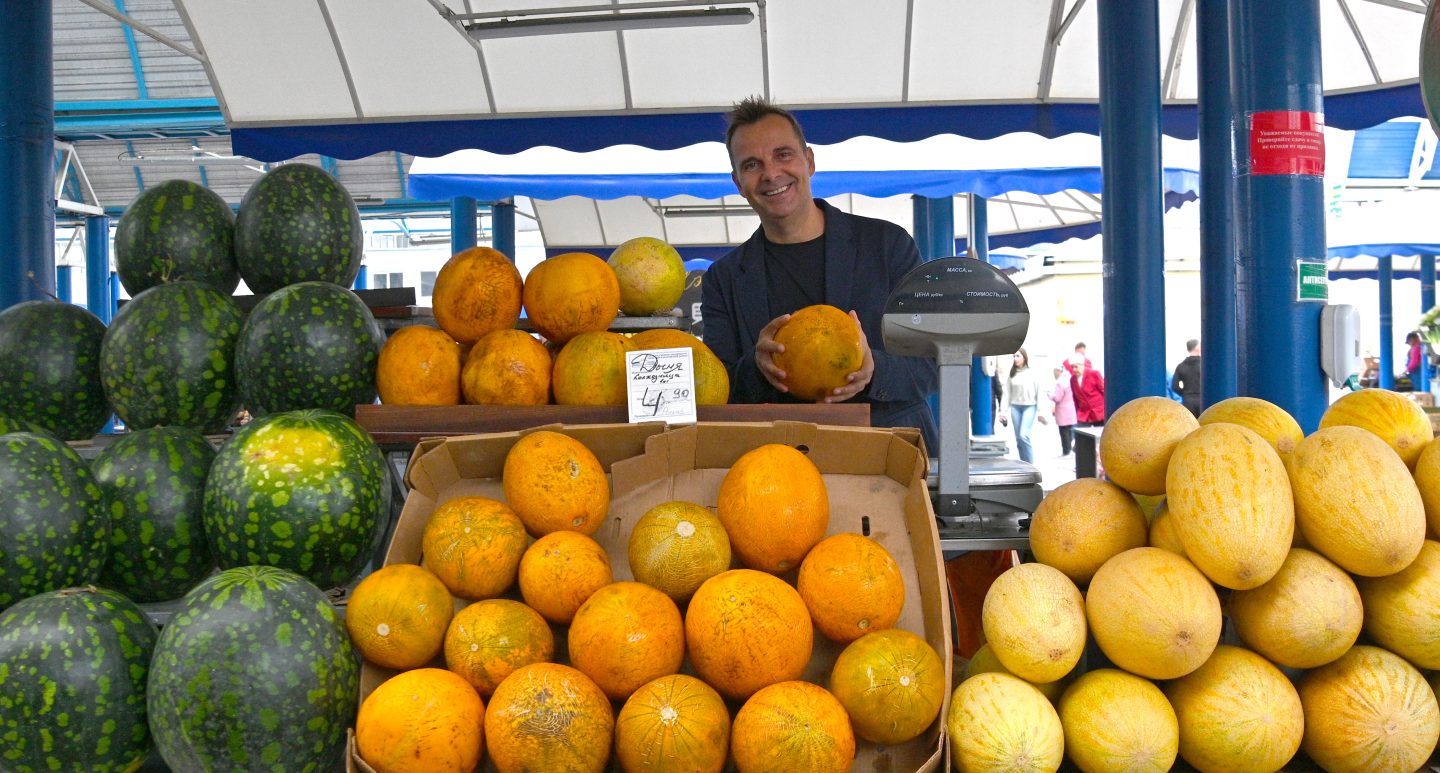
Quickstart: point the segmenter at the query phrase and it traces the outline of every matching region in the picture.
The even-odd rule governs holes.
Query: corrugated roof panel
[[[75,0],[56,0],[53,7],[53,57],[55,96],[56,101],[131,100],[140,98],[134,71],[121,24]]]
[[[1393,121],[1356,132],[1352,146],[1348,176],[1352,178],[1373,179],[1406,179],[1409,175],[1420,123]]]

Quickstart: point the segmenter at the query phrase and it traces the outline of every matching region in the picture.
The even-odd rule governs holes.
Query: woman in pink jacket
[[[1062,455],[1068,455],[1072,453],[1073,429],[1076,422],[1076,412],[1072,394],[1069,374],[1062,368],[1056,367],[1053,372],[1055,380],[1048,397],[1053,403],[1052,413],[1055,419],[1061,441]]]

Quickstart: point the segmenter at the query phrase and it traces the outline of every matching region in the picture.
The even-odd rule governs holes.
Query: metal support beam
[[[1201,219],[1201,337],[1203,348],[1202,403],[1205,407],[1238,395],[1236,350],[1237,328],[1235,284],[1236,280],[1234,159],[1233,130],[1235,114],[1231,89],[1229,22],[1229,0],[1199,0],[1197,34],[1199,82],[1199,135],[1201,147],[1200,215]]]
[[[368,289],[368,266],[362,263],[353,284],[353,289],[358,290],[363,290]]]
[[[72,274],[72,267],[68,265],[58,265],[56,268],[56,299],[65,303],[70,303],[72,299],[72,287],[73,283]]]
[[[0,203],[0,287],[0,311],[23,301],[53,296],[56,282],[54,251],[54,192],[52,0],[8,0],[0,3],[0,74]]]
[[[1421,296],[1421,307],[1420,311],[1422,315],[1435,306],[1436,300],[1435,284],[1436,280],[1436,255],[1421,255],[1420,260]],[[1430,392],[1431,371],[1428,353],[1429,347],[1425,346],[1419,380],[1415,387],[1416,391]]]
[[[112,305],[109,246],[110,242],[110,218],[104,215],[98,215],[85,218],[85,248],[86,270],[87,308],[108,325],[112,318]]]
[[[502,253],[514,261],[516,257],[516,239],[515,206],[512,200],[494,202],[490,205],[492,224],[492,245],[494,249]]]
[[[1160,146],[1160,113],[1161,97],[1158,6],[1155,0],[1097,0],[1099,31],[1100,114],[1102,151],[1104,339],[1109,356],[1104,361],[1106,416],[1134,398],[1166,394],[1164,282],[1163,203]]]
[[[984,372],[984,357],[973,357],[970,371],[971,435],[988,436],[994,434],[994,416],[995,398],[992,378]],[[973,193],[968,195],[968,253],[969,257],[989,263],[988,199]]]
[[[1393,326],[1393,256],[1386,255],[1377,258],[1377,272],[1379,316],[1379,363],[1378,386],[1384,389],[1394,389],[1394,356],[1395,342]]]
[[[477,203],[474,198],[461,196],[451,200],[451,244],[452,254],[477,246]]]

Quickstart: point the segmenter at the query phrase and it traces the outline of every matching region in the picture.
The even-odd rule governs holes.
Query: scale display
[[[994,266],[971,258],[946,258],[922,264],[901,280],[888,299],[886,313],[911,313],[926,314],[949,313],[986,314],[1028,313],[1028,307],[1018,288]]]

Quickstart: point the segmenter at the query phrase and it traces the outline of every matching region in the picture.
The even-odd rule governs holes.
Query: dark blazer
[[[881,318],[890,289],[907,273],[921,262],[914,240],[903,228],[890,222],[841,212],[822,200],[816,201],[825,214],[825,303],[858,315],[876,364],[870,385],[854,399],[870,402],[872,426],[910,426],[920,428],[931,454],[939,453],[938,431],[926,397],[938,387],[938,367],[932,359],[888,355],[883,349]],[[710,266],[701,282],[704,341],[728,368],[731,380],[731,403],[799,402],[772,387],[754,366],[755,344],[762,329],[770,322],[763,229],[759,229],[746,241]]]

